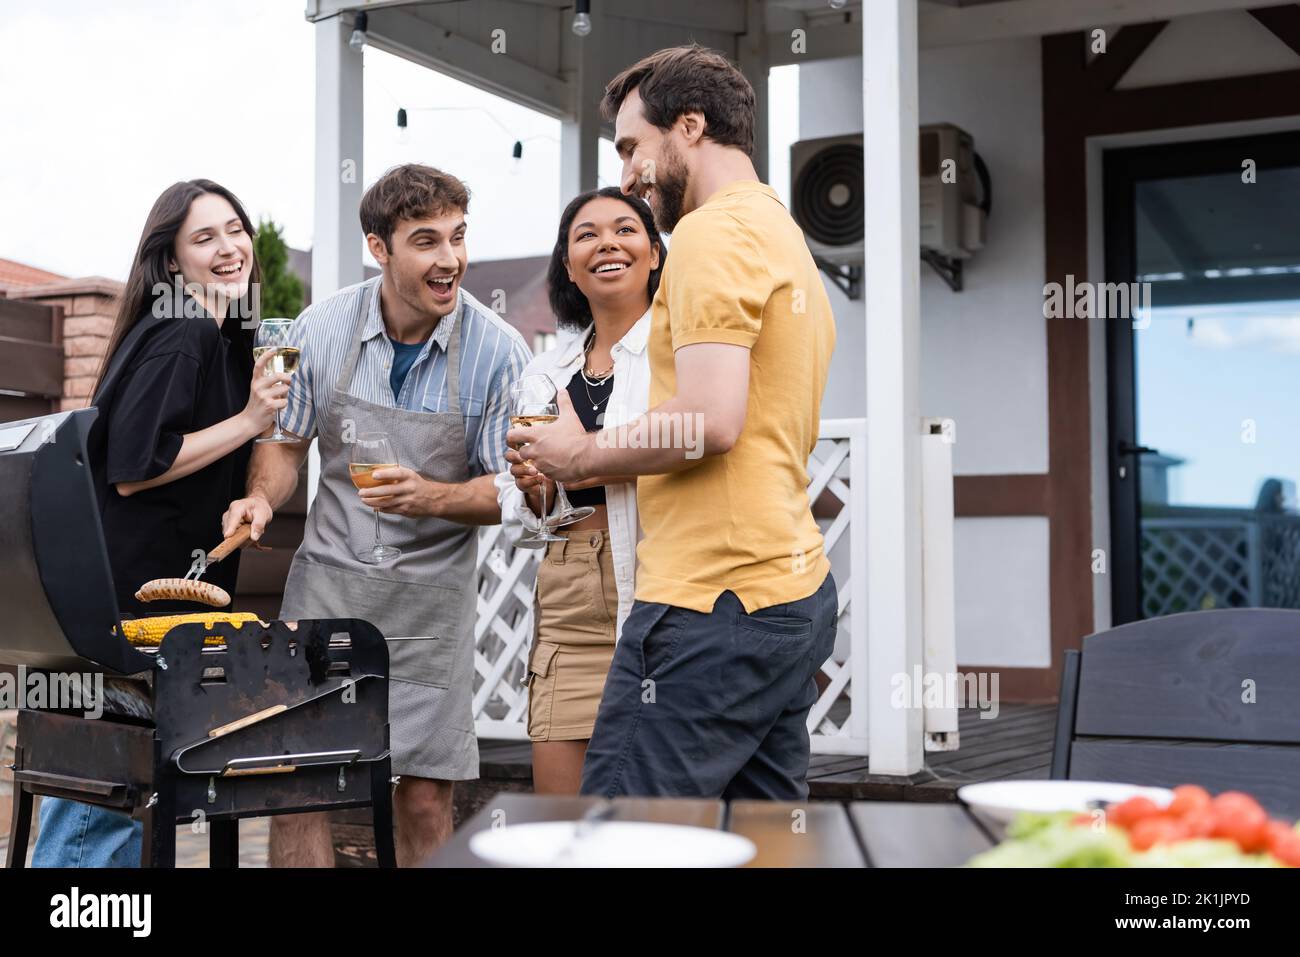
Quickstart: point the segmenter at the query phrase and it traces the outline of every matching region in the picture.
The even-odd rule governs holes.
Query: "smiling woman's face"
[[[202,291],[201,299],[210,302],[216,297],[224,298],[227,302],[242,298],[247,292],[253,261],[252,239],[230,202],[220,195],[205,192],[191,203],[189,211],[177,233],[173,253],[173,266],[178,269],[187,287],[199,286]]]
[[[638,215],[625,201],[610,197],[598,197],[583,205],[576,215],[568,233],[567,269],[569,277],[592,303],[616,301],[632,295],[648,296],[649,274],[658,266],[660,254],[658,247],[652,244]]]

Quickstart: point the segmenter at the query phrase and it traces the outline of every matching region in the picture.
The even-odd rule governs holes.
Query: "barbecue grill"
[[[19,711],[8,867],[24,866],[34,795],[68,798],[129,813],[144,823],[142,866],[174,866],[176,825],[186,822],[207,827],[211,866],[237,866],[239,818],[371,806],[379,866],[395,866],[391,817],[391,777],[388,732],[388,653],[384,638],[374,626],[360,619],[175,626],[155,648],[132,647],[123,636],[86,453],[87,436],[98,411],[87,408],[0,426],[0,601],[6,624],[0,631],[0,663],[46,673],[49,686],[102,692],[94,704],[71,709],[65,700]]]

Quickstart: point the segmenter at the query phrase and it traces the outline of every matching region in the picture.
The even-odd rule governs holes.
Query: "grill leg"
[[[157,799],[153,806],[145,809],[142,816],[143,828],[143,838],[141,858],[141,866],[152,868],[175,868],[176,820],[175,797],[170,776],[155,762],[154,784]]]
[[[377,866],[381,868],[396,868],[396,863],[393,828],[391,770],[391,760],[387,759],[371,763],[371,791],[372,815],[377,861]]]
[[[237,868],[239,854],[238,819],[209,821],[209,867],[214,868]]]
[[[26,855],[28,847],[33,806],[33,795],[20,782],[14,782],[13,807],[6,863],[6,868],[19,869],[26,867]],[[20,761],[14,763],[21,765]]]

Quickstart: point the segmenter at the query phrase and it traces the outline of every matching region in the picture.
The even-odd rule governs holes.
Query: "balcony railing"
[[[1141,537],[1144,616],[1149,617],[1210,608],[1257,607],[1300,608],[1300,516],[1242,511],[1231,517],[1208,517],[1200,510],[1181,518],[1173,508],[1165,510],[1160,517],[1143,517]]]

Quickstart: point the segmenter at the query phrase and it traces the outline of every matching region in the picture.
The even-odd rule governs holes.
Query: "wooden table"
[[[725,829],[751,839],[759,850],[750,867],[956,867],[995,843],[988,832],[961,804],[909,802],[857,802],[853,803],[737,801],[728,806],[718,800],[673,798],[616,798],[612,820],[666,823]],[[452,839],[425,863],[430,867],[489,867],[468,849],[472,835],[495,826],[580,819],[599,799],[587,797],[554,797],[502,792],[453,835]]]

